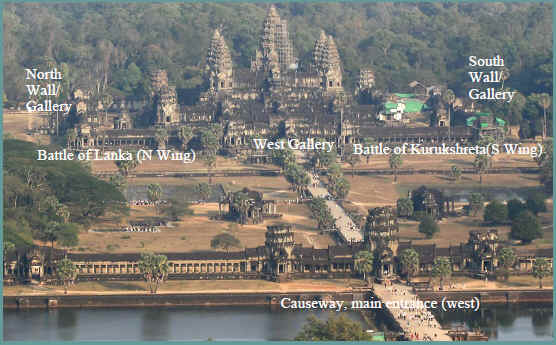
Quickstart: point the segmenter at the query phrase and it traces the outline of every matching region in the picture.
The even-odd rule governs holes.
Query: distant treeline
[[[193,90],[202,86],[205,57],[213,29],[219,27],[230,48],[235,67],[248,67],[257,47],[263,23],[269,4],[251,3],[206,3],[124,4],[102,3],[56,4],[11,4],[4,6],[4,99],[10,103],[27,99],[23,67],[53,65],[64,69],[65,88],[105,89],[113,96],[141,99],[148,97],[150,84],[145,77],[152,68],[166,68],[171,82],[181,89],[180,95],[186,98],[192,94],[182,90]],[[552,3],[433,3],[278,3],[276,7],[281,17],[288,20],[289,31],[302,69],[310,63],[313,45],[322,28],[336,39],[343,65],[346,88],[354,88],[361,68],[370,67],[375,71],[377,88],[386,91],[410,91],[408,84],[415,79],[426,85],[443,84],[455,91],[456,96],[465,96],[471,84],[468,75],[468,55],[487,57],[498,54],[503,57],[510,74],[505,86],[519,91],[526,96],[532,93],[552,93]]]

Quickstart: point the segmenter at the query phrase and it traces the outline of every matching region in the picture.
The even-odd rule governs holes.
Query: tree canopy
[[[227,251],[228,251],[232,248],[239,248],[241,247],[241,243],[239,239],[238,239],[232,235],[227,233],[222,233],[213,237],[213,238],[210,243],[211,248],[216,249],[223,249]]]
[[[361,68],[372,67],[377,84],[386,91],[410,91],[409,83],[416,80],[427,85],[446,84],[459,97],[464,96],[471,85],[467,79],[467,59],[461,59],[472,52],[478,56],[493,56],[499,53],[508,63],[504,88],[515,89],[526,95],[533,93],[552,93],[552,7],[549,3],[278,3],[276,7],[281,17],[287,20],[296,56],[300,57],[300,67],[309,66],[313,45],[322,29],[334,37],[342,61],[346,88],[355,88]],[[153,69],[166,68],[171,83],[184,90],[195,88],[203,84],[204,61],[214,27],[219,27],[229,47],[234,64],[240,68],[248,68],[257,46],[268,4],[256,3],[139,3],[121,4],[69,3],[29,4],[9,3],[4,8],[4,88],[7,102],[19,102],[27,97],[21,72],[26,66],[38,66],[48,61],[69,71],[63,79],[70,85],[100,85],[111,94],[137,99],[148,99],[150,84],[145,77]],[[521,113],[521,109],[509,113],[505,108],[514,104],[484,104],[503,117]],[[542,125],[542,106],[532,103],[537,111]],[[57,39],[43,39],[45,31]]]
[[[493,225],[502,224],[506,222],[508,218],[508,210],[507,206],[498,201],[494,200],[485,206],[484,215],[484,221]]]
[[[321,321],[313,315],[309,317],[301,332],[295,337],[295,340],[300,341],[325,341],[329,340],[348,341],[352,341],[371,340],[371,336],[365,332],[360,324],[350,319],[342,314],[338,316],[332,316],[326,321]]]
[[[44,240],[53,243],[57,241],[64,246],[77,246],[77,234],[80,228],[87,228],[101,216],[110,213],[117,215],[127,214],[129,209],[122,193],[114,184],[98,179],[82,164],[76,161],[40,161],[36,159],[38,149],[56,150],[56,147],[42,147],[29,142],[9,139],[4,141],[4,238],[17,246],[30,245],[33,239]]]
[[[433,218],[429,216],[425,216],[418,226],[418,230],[419,232],[424,234],[428,239],[432,238],[438,231],[439,233],[439,227],[437,223]]]
[[[520,240],[524,243],[529,243],[535,239],[542,237],[542,232],[540,223],[535,215],[528,211],[523,211],[514,218],[512,223],[510,236],[514,239]]]
[[[139,271],[143,274],[144,278],[147,282],[148,287],[151,293],[156,293],[161,283],[166,280],[169,271],[168,258],[164,255],[158,255],[151,253],[143,253],[138,263]]]

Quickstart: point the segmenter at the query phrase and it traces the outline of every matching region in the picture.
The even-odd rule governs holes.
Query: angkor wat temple
[[[195,105],[179,104],[175,86],[169,85],[167,72],[159,69],[151,74],[153,95],[152,114],[152,128],[165,128],[169,136],[169,143],[179,144],[178,128],[185,126],[195,129],[205,128],[214,123],[221,124],[223,131],[220,141],[227,153],[236,154],[240,151],[252,149],[251,137],[268,137],[281,130],[283,135],[301,138],[316,137],[335,142],[339,148],[346,144],[361,142],[365,138],[373,138],[377,141],[394,143],[401,142],[466,142],[475,139],[485,131],[501,134],[503,127],[493,119],[483,121],[480,125],[450,126],[449,114],[446,110],[447,105],[437,100],[430,127],[416,126],[386,126],[376,119],[380,104],[364,101],[376,92],[374,74],[371,68],[360,69],[358,82],[350,93],[344,88],[342,63],[334,38],[322,31],[314,44],[311,63],[301,64],[296,56],[289,34],[287,20],[280,18],[275,6],[270,6],[263,27],[257,50],[249,68],[240,68],[234,65],[226,39],[219,30],[215,30],[206,57],[205,88]],[[78,149],[97,148],[108,149],[122,147],[132,148],[157,147],[161,145],[155,138],[156,129],[134,129],[125,114],[114,120],[114,129],[106,130],[89,123],[79,124],[77,139],[69,145]],[[424,103],[434,98],[440,99],[441,89],[435,89],[420,97]]]
[[[373,274],[380,279],[388,279],[403,272],[400,265],[399,256],[404,249],[413,248],[419,255],[419,275],[430,275],[435,258],[445,257],[450,260],[453,271],[462,274],[495,273],[498,267],[498,252],[509,244],[500,239],[496,229],[471,231],[467,243],[446,247],[438,247],[434,244],[416,245],[409,241],[401,242],[397,234],[399,230],[395,211],[390,207],[380,207],[369,210],[364,241],[319,249],[304,247],[294,242],[292,224],[278,224],[268,226],[264,245],[235,252],[217,251],[201,251],[163,254],[167,256],[169,264],[169,279],[266,279],[277,281],[302,278],[321,279],[341,278],[356,276],[355,266],[356,254],[363,249],[375,254]],[[78,266],[78,280],[141,280],[142,276],[139,270],[140,253],[78,253],[47,247],[17,248],[7,253],[4,262],[4,282],[56,281],[56,262],[66,256]],[[536,258],[546,258],[552,265],[552,248],[525,250],[514,248],[517,259],[513,268],[516,273],[530,273]]]

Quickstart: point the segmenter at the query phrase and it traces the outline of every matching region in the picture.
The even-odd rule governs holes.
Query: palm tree
[[[480,177],[480,184],[482,184],[482,177],[483,175],[486,171],[488,167],[489,163],[489,157],[486,155],[481,154],[476,156],[473,164],[476,172]]]
[[[67,294],[69,286],[74,283],[77,277],[77,266],[70,260],[65,258],[57,263],[56,268],[56,274],[63,283],[64,287],[64,293]]]
[[[504,248],[502,248],[498,253],[497,258],[498,256],[499,268],[506,281],[508,279],[510,270],[513,266],[515,263],[517,258],[512,248],[508,247]]]
[[[359,251],[355,256],[355,263],[354,267],[357,272],[363,274],[363,278],[368,284],[367,275],[369,273],[373,270],[374,258],[371,252],[367,251]]]
[[[414,212],[414,207],[412,199],[408,198],[402,198],[397,200],[397,211],[399,216],[403,216],[408,217],[412,216]]]
[[[551,99],[552,99],[548,94],[544,93],[543,93],[539,95],[538,96],[538,101],[539,105],[543,108],[543,114],[544,118],[543,125],[543,138],[544,140],[546,136],[547,126],[547,118],[546,113],[551,104]]]
[[[182,146],[182,149],[186,150],[188,142],[192,139],[193,135],[193,132],[191,128],[187,126],[182,126],[178,131],[178,137]]]
[[[537,258],[533,266],[533,276],[538,279],[539,279],[539,288],[542,289],[543,287],[542,283],[542,279],[550,275],[552,271],[549,263],[546,259],[542,258]]]
[[[460,168],[455,165],[451,167],[451,174],[454,179],[455,182],[459,181],[460,178],[462,173]]]
[[[212,183],[212,170],[216,167],[217,161],[216,155],[212,154],[207,154],[204,159],[204,162],[208,169],[209,174],[208,175],[209,179],[208,182],[210,186]]]
[[[168,274],[168,260],[166,256],[162,255],[158,255],[151,253],[143,253],[138,263],[139,271],[143,274],[144,278],[147,282],[149,289],[152,294],[156,293],[160,284],[167,278]]]
[[[393,153],[389,155],[389,163],[390,167],[393,171],[394,177],[394,182],[397,182],[397,175],[398,169],[402,166],[403,162],[401,155]]]
[[[157,129],[155,133],[155,139],[157,143],[157,148],[162,149],[166,149],[167,142],[169,137],[169,135],[166,129]]]
[[[501,89],[504,89],[504,83],[508,78],[509,80],[510,73],[508,68],[506,67],[502,67],[501,74],[500,76],[502,81]]]
[[[74,128],[70,130],[69,129],[66,137],[67,141],[67,148],[70,149],[72,143],[73,144],[77,138],[77,130]]]
[[[369,146],[376,145],[377,143],[375,139],[370,137],[365,137],[363,141],[364,146]],[[371,155],[366,155],[366,163],[368,166]]]
[[[440,278],[440,289],[443,289],[443,282],[445,278],[451,275],[452,271],[451,263],[450,262],[448,258],[444,257],[439,257],[435,259],[433,264],[432,275]]]
[[[454,92],[450,89],[447,89],[442,95],[442,99],[444,103],[448,104],[448,128],[450,128],[451,116],[451,108],[456,99],[455,96]]]
[[[408,278],[408,282],[410,282],[411,277],[419,271],[419,255],[413,248],[409,248],[402,251],[400,259],[404,269],[407,273]]]
[[[127,177],[130,171],[134,169],[139,165],[139,161],[135,160],[137,159],[134,159],[130,160],[119,160],[115,162],[116,166],[117,166],[119,171],[122,176]]]
[[[154,204],[156,204],[161,199],[162,191],[160,184],[149,184],[147,188],[148,199]]]

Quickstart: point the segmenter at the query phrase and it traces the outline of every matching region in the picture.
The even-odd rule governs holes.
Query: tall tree
[[[447,103],[448,113],[448,121],[447,125],[450,129],[451,125],[450,123],[451,121],[451,109],[456,99],[455,94],[452,89],[446,89],[442,94],[442,100],[446,105]]]
[[[199,194],[201,200],[205,202],[207,201],[210,196],[211,192],[211,188],[209,184],[205,183],[200,183],[195,186],[195,190],[197,194]]]
[[[525,244],[532,242],[534,239],[542,237],[542,233],[541,226],[536,216],[528,211],[523,211],[515,217],[512,223],[510,235],[513,239],[521,240]]]
[[[458,166],[454,165],[451,167],[451,171],[450,173],[455,182],[457,182],[460,180],[462,173],[461,169]]]
[[[169,268],[167,258],[165,255],[158,255],[151,253],[143,253],[138,263],[138,267],[140,272],[143,276],[147,283],[149,290],[152,294],[156,293],[159,287],[166,279],[168,275]]]
[[[344,156],[344,160],[351,166],[352,174],[353,179],[354,177],[354,169],[356,165],[360,163],[361,159],[361,156],[353,152],[353,145],[346,145],[345,148]]]
[[[162,194],[162,188],[160,184],[149,184],[147,187],[147,194],[149,201],[153,203],[156,207],[158,213],[159,207],[158,203],[160,202]]]
[[[494,200],[486,205],[483,217],[485,222],[490,223],[494,225],[500,224],[504,224],[508,219],[508,210],[507,206],[496,200]]]
[[[473,165],[475,169],[475,172],[479,175],[480,179],[480,184],[482,184],[483,180],[483,174],[487,171],[489,164],[489,157],[483,154],[479,154],[475,156],[475,161],[474,159]]]
[[[427,239],[431,239],[438,231],[439,233],[439,227],[437,222],[430,216],[425,216],[419,224],[418,229],[419,232],[424,234]]]
[[[397,182],[398,170],[401,166],[402,166],[403,162],[401,155],[392,153],[389,157],[389,163],[390,167],[393,171],[394,177],[394,182]]]
[[[401,263],[404,270],[407,274],[408,278],[408,282],[410,282],[412,276],[419,272],[419,268],[420,262],[419,255],[412,247],[407,249],[403,250],[400,256]]]
[[[157,129],[155,133],[155,139],[157,143],[157,148],[160,149],[166,149],[169,137],[169,134],[167,130],[163,128],[159,129]]]
[[[117,166],[119,171],[122,176],[127,177],[131,171],[138,167],[139,163],[139,161],[134,158],[135,159],[129,160],[119,160],[115,161],[116,166]]]
[[[368,283],[367,275],[373,270],[374,257],[372,253],[368,251],[360,251],[355,255],[354,262],[354,267],[357,272],[363,275],[363,279]]]
[[[59,280],[63,282],[64,290],[64,294],[67,294],[69,286],[73,284],[77,277],[77,267],[69,258],[64,258],[57,263],[56,268],[56,274]]]
[[[203,161],[208,170],[208,184],[212,186],[212,172],[215,167],[216,167],[217,163],[217,158],[215,154],[206,154],[204,157]]]
[[[533,276],[538,279],[539,279],[539,288],[541,289],[543,288],[542,281],[544,278],[552,274],[552,270],[550,266],[550,264],[546,259],[542,258],[537,258],[534,263],[533,266]]]
[[[189,142],[193,137],[193,132],[190,126],[183,126],[179,128],[178,133],[178,138],[180,141],[181,146],[183,150],[187,149]]]
[[[531,95],[532,97],[543,110],[543,130],[542,134],[543,140],[546,138],[547,134],[547,111],[550,107],[551,106],[552,98],[549,94],[545,93],[541,93],[543,94],[533,94]]]
[[[440,280],[440,288],[442,291],[443,287],[443,284],[444,280],[452,274],[452,267],[449,259],[445,257],[437,257],[434,261],[432,270],[432,274],[434,277],[438,277]]]
[[[471,193],[469,200],[468,210],[470,215],[475,216],[484,208],[484,199],[482,194],[480,193]]]
[[[414,212],[414,208],[412,199],[408,198],[401,198],[397,200],[397,211],[399,216],[406,217],[410,217],[412,216]]]
[[[501,273],[505,280],[508,280],[510,270],[515,263],[517,258],[513,249],[509,247],[505,247],[500,250],[497,255],[498,259],[499,266],[498,266]]]

